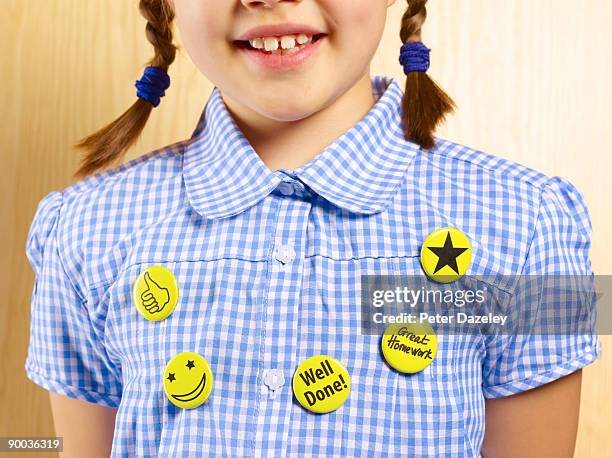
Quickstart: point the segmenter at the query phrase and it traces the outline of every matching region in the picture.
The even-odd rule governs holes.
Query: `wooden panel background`
[[[437,135],[514,160],[551,174],[566,177],[580,188],[588,202],[594,228],[591,256],[596,273],[612,274],[611,220],[609,207],[612,131],[609,127],[612,101],[612,43],[606,31],[612,20],[612,4],[605,0],[588,0],[578,3],[568,0],[483,0],[455,1],[431,0],[422,40],[432,49],[430,73],[456,100],[460,110],[439,130]],[[134,80],[138,79],[152,51],[144,36],[144,20],[140,17],[135,0],[0,0],[1,99],[4,104],[0,134],[2,198],[0,235],[5,249],[0,266],[0,288],[7,293],[0,307],[0,347],[3,369],[0,376],[0,435],[53,435],[47,392],[26,380],[23,369],[29,328],[29,302],[33,279],[24,251],[26,234],[37,202],[49,191],[70,185],[78,160],[74,142],[119,115],[135,98]],[[154,112],[140,140],[127,159],[190,136],[211,88],[182,49],[171,69],[172,85],[163,101]],[[609,394],[612,375],[612,356],[607,351],[612,339],[604,336],[604,357],[585,370],[577,458],[611,456],[612,406]],[[390,10],[388,25],[371,73],[403,77],[397,58],[399,50],[398,27],[405,3],[400,0]]]

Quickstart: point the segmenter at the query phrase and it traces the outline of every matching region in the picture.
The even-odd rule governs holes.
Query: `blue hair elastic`
[[[158,67],[149,66],[145,68],[143,76],[135,82],[135,86],[137,89],[137,96],[150,102],[155,108],[159,105],[161,96],[162,98],[165,94],[165,90],[170,86],[170,78],[166,71]]]
[[[404,69],[404,73],[407,75],[411,72],[426,72],[430,65],[429,55],[430,51],[423,43],[419,41],[420,42],[404,43],[401,48],[399,60]]]

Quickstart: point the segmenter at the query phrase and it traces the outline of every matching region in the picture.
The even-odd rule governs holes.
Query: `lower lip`
[[[254,49],[248,48],[239,48],[239,50],[246,54],[253,62],[267,69],[279,70],[279,71],[295,69],[308,61],[317,51],[326,37],[322,36],[316,41],[310,43],[299,51],[289,55],[275,54],[268,53]]]

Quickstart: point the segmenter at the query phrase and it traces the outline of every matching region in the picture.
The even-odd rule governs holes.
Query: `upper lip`
[[[299,34],[312,35],[323,34],[320,30],[304,24],[290,23],[285,24],[269,25],[254,27],[238,37],[237,40],[242,41],[250,40],[256,38]]]

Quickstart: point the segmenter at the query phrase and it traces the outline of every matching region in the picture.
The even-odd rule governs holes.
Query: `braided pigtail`
[[[418,144],[422,149],[430,149],[435,145],[434,134],[437,125],[444,120],[447,114],[453,112],[456,106],[452,99],[426,74],[429,64],[429,49],[421,43],[421,29],[427,15],[426,6],[427,0],[408,0],[408,6],[402,18],[400,36],[403,44],[400,59],[406,75],[406,86],[402,102],[402,115],[404,134],[405,139]]]
[[[164,96],[164,92],[169,86],[168,68],[173,63],[178,47],[173,44],[172,25],[174,13],[164,0],[140,0],[139,8],[141,13],[147,21],[146,30],[147,39],[154,47],[154,57],[148,62],[149,66],[140,80],[135,83],[138,90],[138,98],[129,109],[114,121],[105,127],[83,139],[75,147],[83,148],[88,151],[74,177],[81,178],[93,173],[110,165],[116,165],[139,137],[148,119],[153,108],[159,104],[159,98]]]

